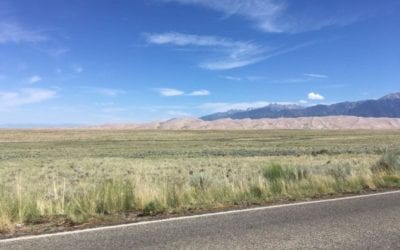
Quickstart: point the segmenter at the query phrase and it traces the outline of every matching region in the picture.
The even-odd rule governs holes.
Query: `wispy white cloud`
[[[311,100],[323,100],[325,99],[324,96],[323,96],[320,94],[314,92],[310,92],[308,95],[308,99]]]
[[[244,79],[241,77],[231,76],[227,75],[229,76],[219,76],[222,78],[233,81],[241,81]]]
[[[33,84],[41,81],[42,79],[42,77],[38,75],[34,75],[32,76],[28,79],[28,83],[31,84]]]
[[[305,77],[301,78],[291,78],[283,79],[273,80],[272,83],[283,84],[287,84],[304,83],[308,82],[311,80],[308,78],[304,78]]]
[[[274,57],[296,51],[303,48],[316,44],[319,41],[311,41],[299,44],[289,47],[283,47],[276,49],[267,55],[264,59],[268,59]]]
[[[218,58],[200,63],[199,66],[206,69],[213,70],[226,70],[241,67],[259,62],[264,58],[263,54],[267,51],[265,48],[252,42],[239,41],[235,41],[225,38],[214,36],[203,36],[190,34],[186,34],[174,32],[166,32],[168,33],[145,34],[147,42],[151,44],[162,45],[189,46],[195,46],[217,48],[218,54],[222,54]]]
[[[153,90],[157,91],[160,95],[168,97],[179,96],[184,96],[182,95],[191,96],[206,96],[210,95],[210,92],[207,90],[203,89],[199,90],[195,90],[187,93],[185,91],[171,88],[158,88]]]
[[[314,78],[318,78],[323,79],[328,78],[328,76],[323,74],[306,73],[305,73],[303,75],[307,77]]]
[[[185,5],[193,5],[211,9],[223,13],[226,18],[233,16],[239,16],[251,22],[259,30],[270,33],[296,33],[315,30],[334,25],[339,26],[347,25],[369,16],[372,13],[363,13],[362,2],[351,5],[346,5],[346,1],[338,4],[343,5],[336,11],[331,9],[329,5],[310,5],[305,8],[292,8],[296,1],[291,2],[283,0],[248,0],[244,1],[236,0],[161,0],[165,2],[174,2]]]
[[[276,33],[285,31],[286,27],[278,22],[278,18],[282,15],[286,7],[282,2],[283,1],[278,2],[273,0],[248,0],[244,1],[232,0],[164,0],[167,2],[177,2],[183,4],[187,4],[196,5],[208,8],[224,13],[227,17],[235,15],[244,17],[245,18],[256,23],[256,26],[260,29],[267,32],[272,32]]]
[[[238,60],[236,59],[232,60],[228,60],[224,59],[219,61],[209,62],[204,63],[200,64],[200,67],[210,70],[226,70],[238,68],[253,64],[263,60],[263,58],[261,57],[255,57],[257,58],[247,59],[242,59]]]
[[[126,91],[119,89],[108,88],[98,87],[81,87],[87,92],[97,94],[110,97],[114,97],[119,95],[127,93],[126,92]]]
[[[13,107],[42,102],[56,97],[57,92],[53,90],[49,89],[29,88],[25,88],[17,91],[0,91],[0,110],[2,110]]]
[[[205,89],[201,90],[197,90],[193,91],[188,94],[190,96],[206,96],[210,95],[210,92],[208,90],[204,90]]]
[[[13,43],[16,44],[29,44],[30,48],[41,52],[50,56],[57,57],[66,53],[70,50],[58,42],[58,39],[52,36],[51,37],[51,33],[41,30],[28,28],[27,26],[14,21],[10,21],[6,20],[0,20],[0,45]],[[5,18],[1,14],[0,10],[0,18]]]
[[[184,95],[184,91],[179,90],[170,88],[157,88],[159,89],[155,89],[160,95],[168,97],[175,96],[179,96]]]
[[[327,75],[319,74],[303,74],[303,76],[290,78],[282,79],[271,79],[265,76],[237,76],[223,75],[218,77],[222,77],[221,78],[233,81],[251,81],[249,82],[258,81],[267,81],[271,83],[281,84],[285,84],[315,82],[319,82],[323,80],[328,78],[328,76]],[[336,85],[329,85],[319,86],[322,88],[335,88],[342,87],[345,85],[338,84]]]
[[[251,82],[265,80],[268,78],[264,76],[239,76],[231,76],[227,75],[229,76],[219,76],[222,78],[233,81],[249,81]]]
[[[273,80],[272,82],[275,83],[289,83],[287,84],[294,83],[303,83],[312,82],[321,81],[328,78],[328,76],[323,74],[318,74],[304,73],[303,76],[290,78],[284,79]]]
[[[16,23],[6,22],[0,22],[0,44],[11,43],[24,43],[22,42],[33,43],[42,42],[47,40],[46,36],[40,32],[26,29]]]
[[[180,46],[187,46],[191,45],[202,46],[217,46],[228,47],[237,46],[234,42],[220,37],[210,36],[202,36],[189,34],[185,34],[176,32],[169,32],[165,33],[146,34],[147,42],[154,44],[160,44],[158,45],[168,44],[172,44]]]

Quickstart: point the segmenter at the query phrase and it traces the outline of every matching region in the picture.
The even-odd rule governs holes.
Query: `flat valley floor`
[[[148,130],[96,129],[81,130],[77,129],[55,130],[0,130],[0,235],[11,235],[20,231],[40,230],[46,232],[58,227],[65,228],[80,225],[134,220],[139,216],[152,216],[162,214],[186,214],[192,211],[220,209],[225,207],[264,204],[285,200],[299,200],[323,196],[400,187],[399,165],[400,131],[380,131],[364,130],[354,131],[298,130],[167,131]]]

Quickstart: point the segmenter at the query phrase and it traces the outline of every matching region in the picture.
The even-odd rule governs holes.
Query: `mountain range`
[[[279,104],[271,104],[264,107],[244,110],[230,110],[226,112],[221,112],[208,115],[199,118],[205,121],[210,121],[227,118],[234,119],[244,119],[248,118],[252,119],[273,118],[285,118],[308,117],[337,116],[375,117],[400,118],[400,92],[386,95],[378,99],[365,100],[352,102],[344,102],[328,105],[321,104],[313,106],[302,106],[294,104],[285,105]]]

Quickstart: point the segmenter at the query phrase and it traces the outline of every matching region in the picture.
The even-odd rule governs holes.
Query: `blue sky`
[[[198,116],[220,111],[264,106],[270,103],[295,103],[305,105],[374,98],[400,90],[400,2],[396,0],[339,0],[331,1],[309,0],[247,0],[137,0],[133,1],[79,0],[1,0],[0,5],[0,124],[36,124],[145,122],[183,116]]]

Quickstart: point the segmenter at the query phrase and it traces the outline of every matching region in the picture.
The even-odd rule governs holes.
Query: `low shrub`
[[[157,199],[146,204],[143,209],[143,215],[148,216],[155,215],[163,212],[164,211],[164,207],[162,205]]]
[[[273,163],[268,166],[264,168],[263,172],[263,176],[269,181],[274,182],[283,178],[285,178],[285,170],[281,165],[276,163]]]
[[[397,153],[391,152],[387,152],[373,165],[370,168],[373,173],[379,172],[383,172],[392,173],[395,171],[400,171],[400,158]]]
[[[326,173],[329,175],[333,177],[337,180],[344,180],[349,176],[351,175],[351,167],[347,165],[343,166],[335,166],[327,169]]]
[[[190,176],[189,184],[197,190],[200,190],[205,191],[211,184],[211,178],[204,172],[198,172],[200,173],[195,173]]]

